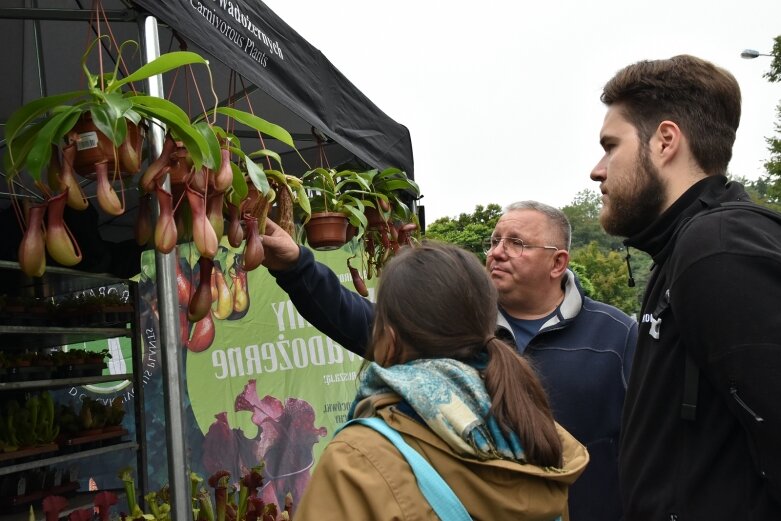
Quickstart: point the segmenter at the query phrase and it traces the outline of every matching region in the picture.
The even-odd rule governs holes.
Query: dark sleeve
[[[681,327],[684,344],[706,378],[711,382],[745,430],[757,470],[767,481],[770,492],[781,502],[781,407],[777,404],[781,391],[781,265],[781,226],[762,216],[740,212],[722,212],[733,214],[710,224],[705,223],[681,237],[682,255],[695,260],[678,271],[671,287],[671,296],[677,320]]]
[[[370,336],[373,319],[373,303],[346,288],[339,282],[338,278],[327,266],[315,261],[313,253],[308,249],[302,247],[298,263],[293,268],[282,271],[268,270],[279,286],[288,294],[299,313],[317,329],[347,349],[361,356],[365,353]]]

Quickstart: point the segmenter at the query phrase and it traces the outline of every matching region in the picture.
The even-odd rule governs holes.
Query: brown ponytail
[[[491,412],[505,431],[515,431],[522,441],[528,462],[542,466],[560,467],[562,463],[562,450],[561,441],[556,430],[547,396],[536,374],[528,362],[505,343],[494,337],[485,344],[490,358],[484,374],[487,391],[492,399]]]

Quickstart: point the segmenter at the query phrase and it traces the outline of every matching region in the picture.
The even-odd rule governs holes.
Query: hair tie
[[[497,339],[498,338],[494,335],[491,335],[485,340],[484,345],[484,346],[488,347],[486,346],[493,340]]]

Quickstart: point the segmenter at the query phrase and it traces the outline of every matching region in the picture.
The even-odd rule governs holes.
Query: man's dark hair
[[[636,127],[641,141],[646,144],[661,122],[667,120],[676,123],[687,138],[692,152],[700,168],[707,174],[726,174],[741,114],[741,95],[739,85],[731,73],[709,62],[693,56],[680,55],[669,59],[637,62],[622,69],[605,85],[600,99],[607,105],[620,105],[625,118]]]

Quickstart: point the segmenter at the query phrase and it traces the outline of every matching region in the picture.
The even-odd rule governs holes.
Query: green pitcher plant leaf
[[[279,166],[281,171],[285,172],[284,171],[282,164],[281,156],[273,150],[265,149],[261,149],[251,153],[247,156],[254,159],[261,157],[269,157],[275,160]]]
[[[213,170],[218,170],[221,163],[221,157],[220,144],[216,136],[214,131],[207,121],[200,121],[192,125],[196,130],[204,139],[204,140],[207,145],[207,153],[204,157],[204,165]]]
[[[190,120],[189,116],[176,104],[166,99],[147,95],[132,95],[132,102],[134,106],[142,106],[151,109],[162,109],[169,113],[174,114],[181,125],[185,125],[189,124]]]
[[[81,113],[78,108],[71,107],[70,110],[64,111],[58,114],[52,118],[40,129],[28,154],[26,162],[30,174],[35,181],[40,181],[43,169],[47,167],[51,157],[51,145],[55,144],[62,127],[73,126]]]
[[[298,183],[291,186],[296,194],[296,201],[299,207],[305,214],[304,222],[308,221],[311,214],[311,205],[305,189],[303,185]]]
[[[67,101],[75,99],[85,95],[85,91],[73,91],[65,93],[38,99],[23,106],[9,116],[5,126],[5,133],[6,141],[10,144],[24,128],[34,120],[43,114],[50,111],[56,107],[61,105]]]
[[[267,196],[271,190],[267,177],[266,172],[248,158],[245,158],[245,165],[247,170],[247,174],[253,184],[258,191],[265,196]]]
[[[238,199],[239,202],[244,200],[248,196],[249,189],[242,171],[236,164],[231,162],[231,167],[233,175],[233,179],[231,187],[231,195],[235,195]]]
[[[281,127],[252,114],[239,110],[228,107],[218,107],[215,112],[230,117],[243,124],[262,133],[286,144],[294,149],[296,148],[291,135],[288,131]]]
[[[151,119],[156,119],[165,124],[174,137],[182,142],[188,151],[196,169],[200,169],[204,164],[204,160],[209,154],[209,146],[202,135],[191,126],[188,121],[181,121],[179,115],[162,108],[147,106],[137,106],[137,111],[144,116]]]
[[[92,107],[90,110],[93,122],[100,132],[102,132],[117,148],[121,145],[127,134],[127,120],[123,117],[115,117],[112,113],[115,111],[108,105],[101,104]]]
[[[120,80],[115,81],[110,87],[111,91],[115,90],[121,86],[129,83],[144,80],[149,78],[169,71],[181,66],[192,64],[202,64],[208,66],[208,61],[195,52],[187,51],[176,51],[164,54],[152,61],[144,65],[131,74]]]
[[[17,134],[17,138],[12,142],[8,143],[3,159],[3,165],[10,178],[19,173],[40,130],[47,121],[39,121],[34,124],[29,125],[21,132]]]
[[[279,184],[284,185],[288,185],[288,176],[280,171],[271,169],[264,170],[265,175],[273,180]]]

